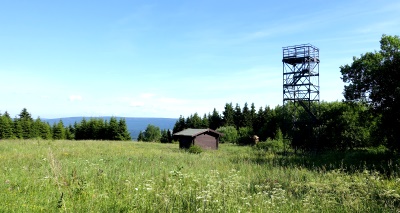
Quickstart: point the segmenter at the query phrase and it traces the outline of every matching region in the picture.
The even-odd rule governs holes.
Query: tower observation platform
[[[319,83],[319,49],[311,44],[302,44],[293,46],[283,47],[283,60],[282,58],[283,66],[283,106],[291,102],[296,106],[299,105],[303,107],[307,112],[311,116],[312,120],[316,120],[315,111],[313,108],[313,102],[319,102],[320,98]]]
[[[319,49],[311,44],[304,44],[300,45],[282,47],[283,53],[283,57],[282,61],[283,65],[283,104],[289,110],[289,114],[292,118],[290,122],[292,126],[292,130],[295,134],[292,135],[292,144],[295,147],[299,146],[308,147],[303,145],[311,143],[316,151],[318,148],[318,127],[319,123],[318,118],[318,112],[320,97],[319,74],[319,65],[320,61],[319,56]],[[309,142],[302,141],[301,134],[306,134],[313,135],[314,138],[308,141]],[[305,112],[307,116],[300,116]],[[305,131],[309,133],[304,133]]]

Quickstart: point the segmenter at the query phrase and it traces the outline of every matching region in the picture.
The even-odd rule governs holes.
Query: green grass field
[[[193,154],[180,150],[177,144],[95,141],[55,141],[33,140],[0,140],[0,212],[197,212],[396,212],[400,211],[400,179],[396,172],[389,176],[370,168],[347,170],[345,166],[314,165],[305,159],[301,160],[292,156],[282,156],[275,153],[256,150],[250,147],[241,147],[222,143],[218,151],[206,151],[199,154]],[[398,168],[398,165],[391,165],[387,168]]]

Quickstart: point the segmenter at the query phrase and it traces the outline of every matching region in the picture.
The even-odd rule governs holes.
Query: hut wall
[[[180,138],[179,136],[179,146],[181,149],[184,148],[190,148],[190,146],[191,146],[193,142],[193,138],[191,137],[186,136],[185,138],[185,136],[181,136]]]
[[[195,139],[195,145],[199,145],[201,147],[205,149],[217,149],[218,147],[217,143],[217,139],[213,136],[206,134],[200,134],[202,135],[198,135]]]

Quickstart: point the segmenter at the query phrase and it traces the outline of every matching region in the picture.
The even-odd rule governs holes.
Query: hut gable
[[[216,131],[209,129],[185,129],[185,130],[175,133],[174,136],[179,140],[180,148],[188,148],[192,145],[197,145],[203,148],[204,149],[218,149],[219,138],[222,134]]]

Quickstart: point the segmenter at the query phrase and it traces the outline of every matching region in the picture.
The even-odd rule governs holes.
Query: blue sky
[[[339,66],[353,62],[352,58],[368,51],[379,50],[379,41],[382,34],[400,35],[400,1],[395,0],[389,1],[308,1],[239,1],[232,0],[172,1],[80,1],[73,0],[65,1],[3,1],[0,5],[0,112],[8,111],[14,117],[25,107],[34,117],[51,118],[78,116],[109,116],[178,118],[180,114],[186,117],[196,112],[202,115],[216,109],[221,113],[226,103],[253,104],[258,107],[282,105],[282,47],[299,44],[310,43],[320,49],[320,73],[321,101],[341,101],[343,86]]]

